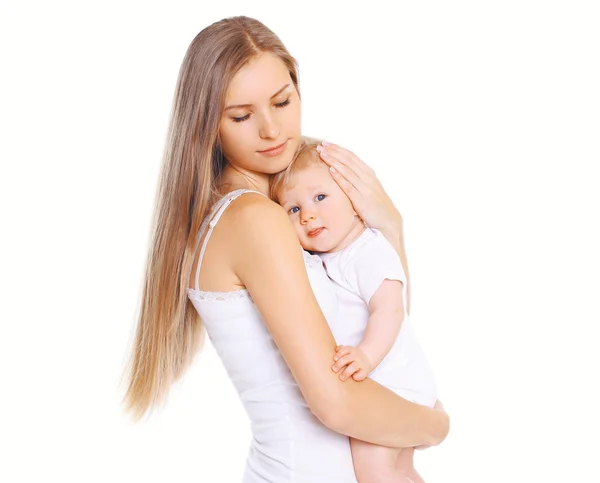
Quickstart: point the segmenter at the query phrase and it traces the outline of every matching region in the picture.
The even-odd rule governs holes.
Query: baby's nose
[[[303,210],[302,213],[302,219],[305,220],[315,219],[315,215],[314,211],[310,210]]]

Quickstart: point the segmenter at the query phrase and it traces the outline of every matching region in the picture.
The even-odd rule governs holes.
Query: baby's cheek
[[[305,237],[304,242],[302,239],[300,242],[303,249],[307,251],[316,251],[316,248],[313,243],[312,243],[307,239]]]
[[[303,230],[296,229],[296,233],[299,241],[302,247],[306,250],[310,249],[309,245],[309,241],[305,234]]]

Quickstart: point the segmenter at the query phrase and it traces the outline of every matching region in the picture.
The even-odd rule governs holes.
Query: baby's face
[[[278,195],[281,206],[286,210],[296,230],[300,243],[304,249],[317,252],[327,252],[340,250],[350,243],[355,237],[358,230],[362,230],[364,225],[354,210],[349,199],[330,175],[328,167],[323,163],[311,165],[294,174],[291,184],[283,188]]]

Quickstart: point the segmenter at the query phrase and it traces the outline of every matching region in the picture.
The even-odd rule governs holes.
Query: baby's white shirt
[[[362,234],[347,247],[342,250],[331,253],[318,253],[324,263],[328,275],[335,285],[338,299],[338,314],[329,324],[338,345],[358,346],[363,338],[369,317],[369,301],[385,279],[402,281],[402,290],[404,305],[404,318],[400,332],[391,350],[379,365],[368,376],[404,397],[423,405],[433,406],[437,397],[435,378],[423,351],[418,342],[406,311],[407,301],[407,279],[398,254],[380,231],[366,227]]]
[[[398,255],[392,246],[378,230],[367,227],[346,249],[331,253],[317,253],[323,261],[328,275],[336,284],[338,299],[338,310],[343,312],[345,317],[338,313],[334,334],[337,342],[346,345],[357,346],[361,341],[369,316],[369,301],[385,279],[398,280],[404,284],[402,288],[406,318],[406,276]]]

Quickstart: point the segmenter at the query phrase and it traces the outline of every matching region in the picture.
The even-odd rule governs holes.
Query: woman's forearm
[[[344,401],[338,405],[334,425],[330,427],[340,433],[375,444],[399,448],[413,447],[423,445],[432,446],[442,443],[449,430],[449,419],[447,414],[443,411],[415,404],[398,396],[390,390],[368,378],[358,383],[351,378],[339,384],[344,384]]]
[[[408,315],[410,315],[410,304],[411,296],[410,298],[411,290],[410,277],[407,258],[404,245],[403,228],[403,222],[400,217],[394,224],[381,232],[394,248],[398,254],[406,276],[407,282],[407,305],[406,310]]]

